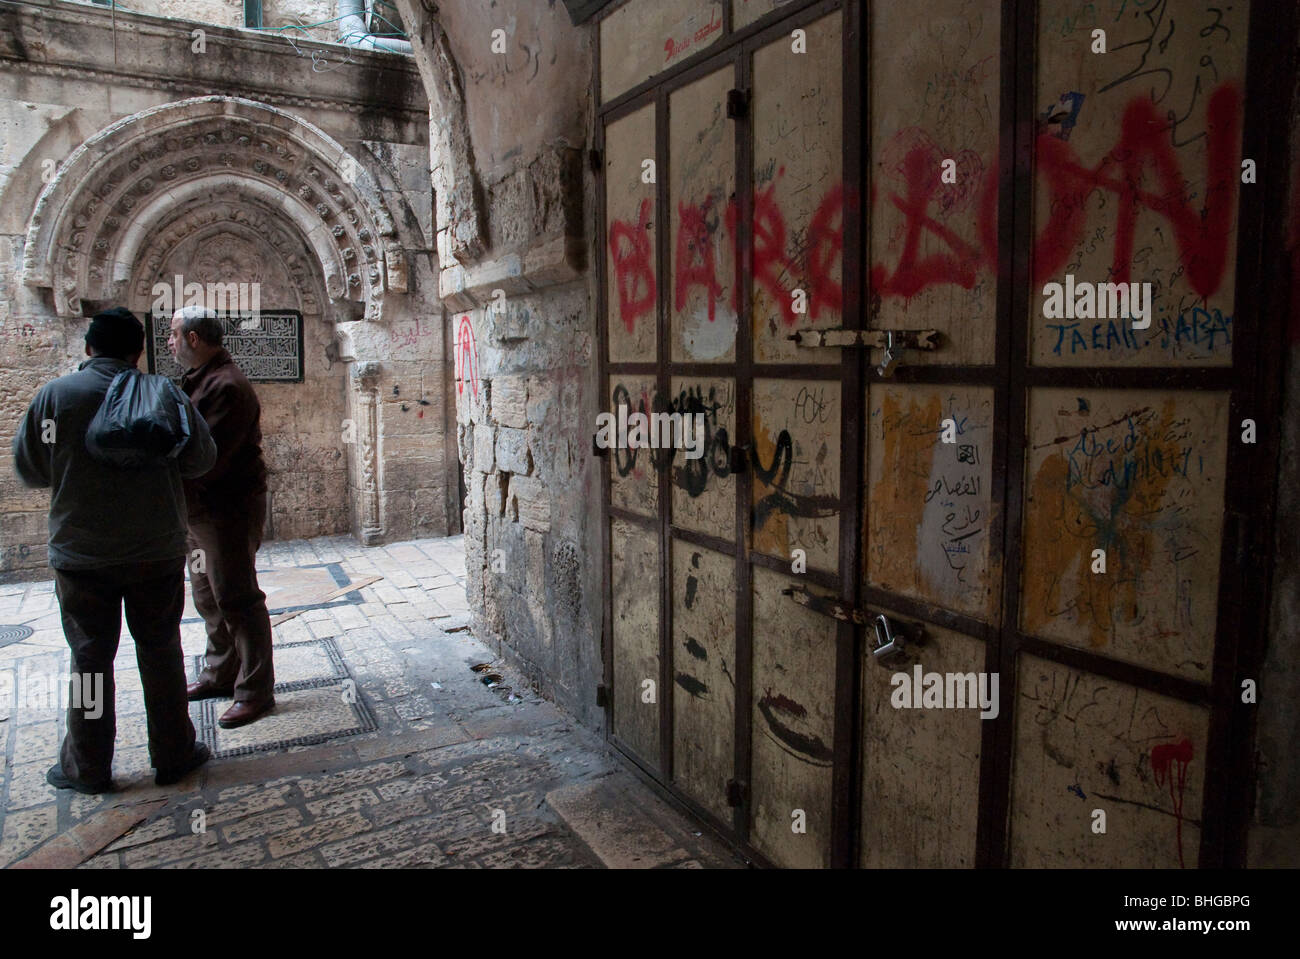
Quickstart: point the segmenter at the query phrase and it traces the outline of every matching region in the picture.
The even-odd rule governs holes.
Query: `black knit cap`
[[[96,313],[92,319],[85,337],[86,344],[97,354],[124,360],[141,352],[144,346],[144,328],[139,319],[130,311],[122,306]]]

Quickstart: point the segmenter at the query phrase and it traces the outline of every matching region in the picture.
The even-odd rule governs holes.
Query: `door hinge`
[[[729,807],[734,808],[741,806],[745,801],[747,790],[744,784],[737,780],[732,779],[727,781],[726,786],[726,802]]]
[[[600,173],[603,165],[603,155],[602,151],[593,148],[588,151],[588,161],[591,172],[596,173]]]
[[[598,684],[596,688],[596,704],[598,708],[603,708],[607,709],[609,706],[609,701],[608,688],[603,684]]]
[[[744,119],[748,117],[749,99],[747,91],[736,89],[728,90],[726,105],[726,114],[729,119]]]

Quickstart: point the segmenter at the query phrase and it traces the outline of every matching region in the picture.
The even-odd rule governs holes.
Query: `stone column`
[[[354,365],[352,373],[356,384],[354,399],[357,416],[357,434],[359,493],[359,511],[360,539],[365,546],[379,545],[383,540],[383,529],[380,512],[379,458],[378,454],[379,436],[377,387],[381,368],[377,362],[361,362]]]

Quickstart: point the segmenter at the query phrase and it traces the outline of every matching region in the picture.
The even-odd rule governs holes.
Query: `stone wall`
[[[141,314],[149,310],[151,280],[179,273],[201,282],[242,279],[261,283],[263,308],[299,309],[304,319],[305,383],[259,384],[265,454],[271,473],[270,535],[289,538],[351,531],[372,541],[445,534],[459,527],[451,411],[446,406],[445,336],[434,245],[433,204],[428,177],[428,107],[411,57],[353,50],[337,70],[315,71],[311,55],[339,49],[212,26],[205,53],[194,51],[188,24],[116,11],[58,2],[45,9],[0,10],[0,347],[0,514],[0,576],[43,568],[48,495],[19,485],[6,452],[18,420],[40,383],[74,369],[82,356],[86,315],[103,302],[122,302]],[[61,261],[31,245],[42,195],[50,211],[85,187],[85,176],[127,210],[106,228],[102,210],[85,243],[90,258],[108,255],[113,277],[60,277]],[[370,364],[372,410],[356,443],[346,422],[356,418],[357,364]],[[183,144],[204,122],[212,143]],[[65,283],[99,285],[69,298]],[[326,223],[312,228],[309,196]],[[211,94],[248,99],[213,103],[199,98]],[[149,144],[148,130],[177,130]],[[130,163],[118,174],[108,170],[117,157]],[[127,277],[115,264],[119,255],[130,260]]]
[[[337,15],[337,0],[263,0],[263,29],[279,29],[292,38],[334,42],[338,35],[336,23],[331,22]],[[228,27],[243,27],[245,21],[244,0],[130,0],[117,4],[119,12],[158,16]],[[90,4],[92,0],[69,0],[69,2]]]
[[[525,669],[543,691],[591,726],[604,720],[594,701],[600,674],[599,474],[590,457],[590,438],[599,396],[595,381],[595,294],[587,249],[593,234],[592,179],[583,161],[590,126],[591,31],[573,27],[561,5],[512,0],[492,6],[404,0],[398,4],[413,41],[436,121],[430,131],[442,297],[450,313],[456,376],[457,431],[466,487],[464,518],[469,596],[477,634]],[[505,53],[492,51],[492,35],[505,30]]]

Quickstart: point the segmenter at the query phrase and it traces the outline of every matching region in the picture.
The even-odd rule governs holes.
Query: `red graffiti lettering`
[[[776,301],[786,326],[794,325],[796,318],[789,289],[782,278],[794,272],[794,264],[786,254],[786,223],[774,196],[776,183],[772,183],[766,188],[755,193],[753,216],[753,280],[755,285],[763,287]],[[736,223],[738,211],[733,204],[727,211],[727,227],[733,237],[737,236]]]
[[[829,190],[817,208],[810,225],[808,237],[808,257],[807,276],[810,289],[809,316],[815,320],[825,308],[837,313],[842,310],[842,284],[832,275],[837,262],[842,257],[844,216],[846,208],[853,195],[847,194],[842,184],[837,184]]]
[[[637,320],[654,309],[657,291],[653,265],[650,232],[652,205],[649,198],[641,200],[637,224],[617,220],[610,223],[609,242],[619,300],[620,313],[627,331],[631,334]]]
[[[891,194],[892,203],[905,217],[903,254],[891,276],[882,263],[871,267],[872,290],[881,296],[898,296],[909,299],[928,286],[951,282],[968,290],[975,285],[978,272],[984,266],[996,268],[996,225],[997,183],[994,167],[989,168],[980,196],[978,227],[981,247],[963,239],[954,231],[930,215],[928,210],[940,186],[940,167],[933,162],[933,153],[925,147],[915,147],[903,161],[903,173],[907,194],[905,199]],[[926,232],[934,233],[949,249],[951,253],[937,253],[920,258],[921,237]],[[947,197],[950,205],[958,202],[958,196]]]
[[[713,244],[705,217],[712,203],[711,196],[700,206],[679,204],[679,225],[675,258],[675,287],[674,304],[677,311],[684,309],[689,291],[695,285],[703,286],[707,294],[709,322],[715,321],[715,305],[721,290],[716,274]]]
[[[1211,96],[1207,105],[1207,181],[1201,209],[1192,206],[1188,187],[1168,137],[1168,126],[1147,97],[1133,100],[1123,114],[1120,139],[1094,171],[1082,167],[1069,143],[1046,133],[1037,141],[1037,164],[1047,181],[1052,196],[1051,213],[1035,245],[1035,279],[1039,284],[1065,267],[1085,228],[1087,197],[1097,188],[1118,194],[1111,274],[1115,282],[1129,282],[1137,215],[1143,207],[1169,220],[1191,290],[1206,299],[1218,289],[1224,275],[1237,194],[1237,156],[1240,139],[1240,95],[1233,85],[1223,84]],[[1153,192],[1142,188],[1147,168],[1152,167],[1157,187]]]
[[[1176,824],[1176,834],[1180,867],[1185,868],[1181,832],[1184,791],[1186,783],[1187,766],[1193,757],[1193,747],[1191,741],[1185,738],[1176,744],[1166,744],[1153,747],[1150,758],[1156,786],[1161,787],[1168,781]],[[1174,775],[1170,776],[1171,764],[1174,768]]]
[[[456,347],[454,356],[455,364],[455,376],[459,394],[463,394],[465,384],[468,380],[471,387],[473,397],[477,400],[478,376],[478,361],[474,331],[468,315],[461,318],[458,329]]]

